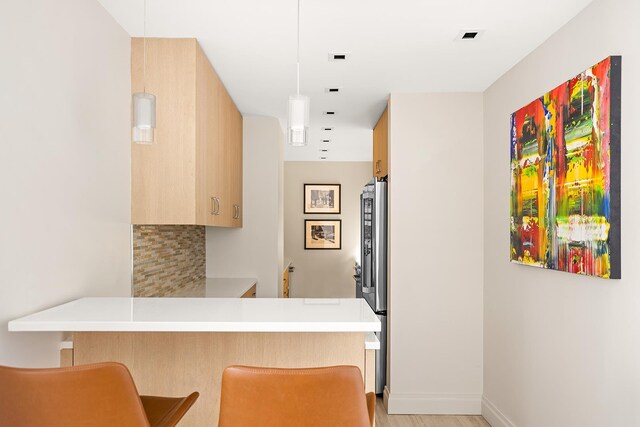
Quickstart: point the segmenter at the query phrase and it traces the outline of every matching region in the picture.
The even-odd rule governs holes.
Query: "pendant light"
[[[155,95],[146,92],[146,0],[144,0],[143,35],[143,92],[134,93],[132,97],[132,135],[134,143],[141,144],[152,144],[154,141],[154,130],[156,126],[156,99]]]
[[[300,4],[300,0],[298,0],[297,5],[298,6],[297,13],[297,89],[296,94],[289,97],[287,141],[291,146],[306,146],[308,142],[309,120],[309,97],[300,94]]]

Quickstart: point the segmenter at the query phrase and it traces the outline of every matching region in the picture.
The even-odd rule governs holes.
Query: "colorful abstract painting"
[[[621,57],[612,56],[593,66],[512,114],[511,121],[511,262],[574,273],[607,278],[620,278],[620,159]]]

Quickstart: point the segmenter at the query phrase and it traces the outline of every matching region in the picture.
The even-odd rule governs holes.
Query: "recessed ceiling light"
[[[342,52],[335,52],[333,53],[329,53],[328,57],[330,62],[331,61],[343,61],[347,60],[350,55],[348,53]]]
[[[328,158],[325,156],[321,156],[320,158],[321,160],[325,160]]]
[[[476,40],[481,37],[484,32],[484,30],[474,29],[469,29],[465,30],[461,30],[458,34],[456,38],[456,40],[461,41],[469,41]]]
[[[328,149],[320,149],[320,153],[321,152],[325,153],[329,151]]]
[[[337,114],[333,111],[324,111],[323,114],[326,115],[334,115]]]
[[[325,88],[325,93],[334,94],[338,93],[340,92],[340,88],[336,87],[331,87],[333,88]]]
[[[325,131],[332,131],[335,129],[332,127],[323,127],[322,130]]]
[[[320,141],[325,144],[332,142],[331,141],[330,139],[329,139],[324,139]]]

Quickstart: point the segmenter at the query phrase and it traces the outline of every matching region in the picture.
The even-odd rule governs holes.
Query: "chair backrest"
[[[344,427],[371,427],[361,372],[357,366],[340,366],[321,368],[293,369],[258,368],[238,366],[226,367],[223,373],[219,427],[247,427],[251,426],[272,427],[300,427],[321,426]]]
[[[41,426],[54,427],[145,427],[149,426],[141,401],[133,380],[127,368],[120,363],[103,363],[91,365],[76,366],[71,368],[29,369],[13,368],[0,366],[0,426],[25,427]]]

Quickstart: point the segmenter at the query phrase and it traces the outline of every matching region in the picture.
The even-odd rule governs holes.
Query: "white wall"
[[[290,297],[295,298],[311,297],[318,298],[355,298],[354,262],[360,259],[360,194],[366,183],[372,179],[372,162],[350,162],[286,161],[285,166],[284,206],[285,224],[285,256],[292,261],[296,271],[290,276]],[[304,219],[342,219],[342,250],[304,250]],[[341,214],[329,215],[303,214],[303,189],[305,183],[310,184],[318,183],[322,184],[331,183],[341,184]]]
[[[130,38],[95,0],[25,1],[4,1],[0,7],[0,49],[4,59],[0,68],[0,308],[0,364],[23,366],[54,366],[58,364],[58,334],[7,333],[7,321],[82,296],[130,296],[130,140],[129,136],[130,72]]]
[[[482,279],[483,262],[482,207],[482,94],[391,94],[390,105],[390,374],[388,409],[390,413],[436,413],[479,414],[482,389]]]
[[[636,82],[640,73],[640,47],[636,31],[640,10],[638,0],[597,0],[494,84],[485,92],[484,179],[485,284],[484,331],[484,397],[483,414],[497,427],[511,425],[522,427],[567,427],[640,426],[640,285],[640,264],[637,260],[640,235],[636,222],[640,215],[640,169],[636,166],[640,155],[637,133],[640,89]],[[622,280],[604,280],[509,264],[509,115],[523,105],[606,57],[621,53],[623,66],[622,77]]]
[[[281,288],[283,264],[282,243],[282,193],[283,133],[278,120],[274,118],[244,116],[243,124],[243,228],[231,229],[207,227],[206,260],[207,277],[250,277],[257,278],[257,297],[277,297]]]

